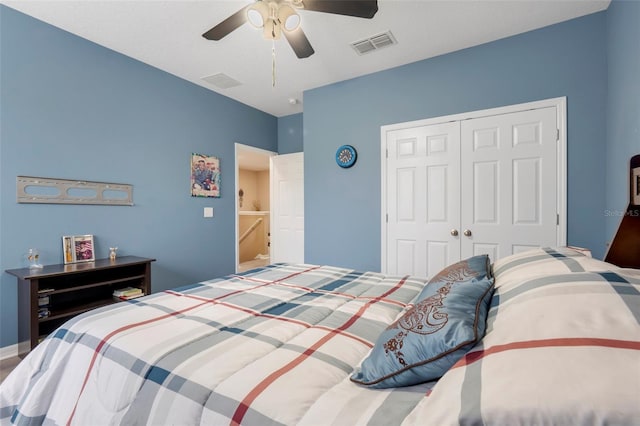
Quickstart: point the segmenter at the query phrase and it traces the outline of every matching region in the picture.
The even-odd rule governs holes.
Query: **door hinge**
[[[560,221],[559,214],[556,215],[557,221],[557,223],[555,224],[559,225],[560,223]]]
[[[385,155],[387,159],[388,157],[388,149],[385,149]]]
[[[560,130],[558,129],[556,129],[556,141],[558,141],[559,143],[560,137]]]
[[[386,218],[385,219],[387,224],[388,222],[388,214],[386,214]]]

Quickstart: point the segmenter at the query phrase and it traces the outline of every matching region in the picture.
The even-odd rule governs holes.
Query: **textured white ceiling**
[[[512,0],[502,1],[480,0],[378,0],[379,12],[370,20],[301,10],[302,26],[316,53],[307,59],[298,59],[284,39],[275,42],[276,58],[276,86],[272,88],[272,42],[263,39],[260,32],[245,24],[220,41],[208,41],[201,37],[203,33],[253,0],[173,1],[63,1],[1,0],[3,4],[82,37],[202,86],[276,116],[287,115],[303,111],[303,91],[499,39],[606,9],[611,0]],[[350,43],[391,29],[399,44],[360,56],[351,48]],[[243,84],[237,87],[219,89],[201,79],[221,72]],[[289,99],[298,99],[300,103],[292,104]]]

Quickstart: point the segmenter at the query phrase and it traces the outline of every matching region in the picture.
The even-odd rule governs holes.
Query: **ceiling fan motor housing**
[[[263,35],[265,39],[279,39],[283,30],[286,31],[294,31],[299,27],[300,21],[300,17],[294,9],[288,2],[268,1],[260,0],[247,8],[247,19],[252,26],[263,29]]]

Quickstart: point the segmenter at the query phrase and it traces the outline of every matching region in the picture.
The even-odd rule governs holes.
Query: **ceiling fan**
[[[209,40],[220,40],[248,21],[252,25],[258,28],[262,28],[264,38],[274,40],[279,39],[283,33],[298,58],[306,58],[313,54],[314,50],[300,26],[300,18],[296,10],[306,10],[371,19],[378,10],[377,0],[256,0],[256,2],[241,9],[208,31],[204,33],[203,37]]]

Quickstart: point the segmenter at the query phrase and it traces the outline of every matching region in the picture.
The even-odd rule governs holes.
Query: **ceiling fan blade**
[[[288,32],[289,31],[282,31],[285,37],[291,46],[298,58],[306,58],[314,54],[315,52],[308,39],[302,29],[299,26],[296,30]]]
[[[315,11],[336,14],[372,19],[378,10],[377,0],[302,0],[305,10]]]
[[[243,8],[230,16],[226,19],[202,35],[205,38],[209,40],[220,40],[227,35],[242,25],[247,21],[247,13],[246,9],[250,6],[246,6],[248,7]]]

